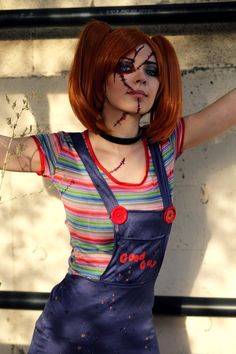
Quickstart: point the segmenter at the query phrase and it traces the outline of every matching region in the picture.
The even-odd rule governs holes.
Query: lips
[[[144,91],[140,90],[131,90],[133,91],[128,91],[127,94],[137,97],[146,97],[148,96]]]

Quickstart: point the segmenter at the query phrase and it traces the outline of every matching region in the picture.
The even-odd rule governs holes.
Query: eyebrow
[[[125,57],[120,59],[121,60],[128,60],[132,62],[134,62],[134,59],[132,58]]]
[[[156,61],[152,61],[147,59],[147,60],[142,63],[142,65],[145,64],[150,64],[157,65],[157,62]],[[125,57],[120,60],[127,60],[133,62],[134,62],[134,59],[132,58]]]
[[[157,62],[152,61],[148,60],[143,63],[148,64],[158,65],[157,64]]]

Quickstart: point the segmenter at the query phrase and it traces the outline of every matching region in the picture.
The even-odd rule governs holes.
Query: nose
[[[145,86],[146,82],[146,79],[137,79],[136,82],[137,84],[141,83],[139,84],[144,84]]]
[[[147,78],[144,71],[142,67],[141,68],[137,68],[135,71],[135,83],[138,84],[145,85],[147,82]]]

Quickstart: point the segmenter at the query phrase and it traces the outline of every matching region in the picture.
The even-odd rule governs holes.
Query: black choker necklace
[[[105,132],[102,131],[100,134],[101,137],[104,138],[104,139],[116,144],[126,145],[130,145],[135,143],[139,141],[141,138],[143,134],[143,130],[144,129],[140,128],[139,129],[137,136],[136,136],[132,138],[125,138],[117,137],[110,135]]]

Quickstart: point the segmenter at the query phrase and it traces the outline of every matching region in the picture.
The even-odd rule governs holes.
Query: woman
[[[67,225],[70,232],[72,251],[69,260],[69,270],[64,280],[53,289],[45,309],[37,322],[29,354],[109,354],[160,353],[152,320],[153,288],[162,263],[171,227],[176,214],[172,201],[174,166],[175,160],[183,151],[215,136],[236,123],[235,89],[202,111],[181,119],[181,83],[179,66],[174,49],[164,37],[158,35],[150,38],[140,31],[128,28],[112,29],[108,24],[94,21],[85,27],[76,51],[69,78],[69,96],[72,107],[76,115],[86,128],[83,134],[61,132],[14,139],[10,147],[11,158],[6,165],[8,170],[35,172],[53,181],[60,194],[65,207]],[[9,138],[1,136],[1,167],[3,165]],[[150,113],[150,124],[140,129],[140,120],[145,113]],[[22,153],[20,157],[16,152],[20,143]]]

